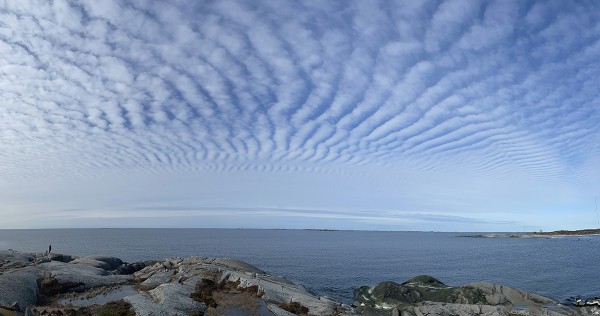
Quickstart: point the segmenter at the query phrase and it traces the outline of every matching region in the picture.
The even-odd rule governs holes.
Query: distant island
[[[596,235],[600,235],[600,229],[584,229],[580,230],[562,230],[546,232],[541,231],[537,232],[511,233],[489,233],[483,234],[465,235],[462,237],[483,238],[517,238],[540,237],[567,236],[575,236]]]
[[[581,230],[562,230],[547,232],[534,232],[530,234],[541,236],[570,236],[591,235],[600,235],[600,229],[583,229]]]

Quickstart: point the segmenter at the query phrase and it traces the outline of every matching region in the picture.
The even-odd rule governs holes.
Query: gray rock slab
[[[296,316],[296,314],[284,310],[277,305],[275,304],[268,304],[267,307],[275,316]]]
[[[137,315],[146,316],[171,315],[184,316],[188,316],[191,311],[205,311],[206,307],[204,303],[194,301],[189,296],[193,292],[194,288],[189,286],[175,283],[162,284],[149,292],[126,297],[123,299],[131,304]]]
[[[21,252],[13,250],[0,250],[0,261],[20,262],[27,263],[33,262],[39,255],[33,254],[34,253],[29,253]]]
[[[102,286],[123,284],[128,282],[131,278],[131,276],[121,275],[115,275],[109,274],[103,269],[83,264],[76,264],[53,261],[52,262],[44,263],[40,265],[46,273],[46,276],[50,277],[54,277],[60,282],[66,282],[83,283],[81,288],[83,289]]]
[[[38,290],[37,279],[42,275],[43,271],[36,267],[28,267],[13,271],[5,272],[0,275],[0,306],[10,306],[13,302],[17,302],[20,307],[24,309],[29,306],[36,304],[39,291]]]
[[[93,267],[102,269],[106,271],[111,271],[117,269],[123,262],[118,258],[108,256],[99,255],[95,256],[89,256],[80,258],[70,261],[71,264],[87,265]]]

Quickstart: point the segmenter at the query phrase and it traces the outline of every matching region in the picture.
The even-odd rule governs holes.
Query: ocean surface
[[[228,257],[242,259],[273,275],[279,275],[301,284],[317,295],[322,295],[348,303],[353,301],[352,290],[362,285],[373,285],[386,280],[402,282],[414,276],[424,274],[432,275],[448,285],[459,285],[476,281],[489,281],[534,292],[563,302],[573,296],[593,297],[600,294],[600,236],[541,238],[466,238],[464,233],[340,231],[217,229],[57,229],[53,230],[0,230],[0,249],[12,249],[31,252],[45,252],[51,243],[53,252],[76,255],[107,254],[131,262],[177,256]]]

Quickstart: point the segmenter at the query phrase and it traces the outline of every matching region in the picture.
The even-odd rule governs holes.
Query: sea
[[[488,281],[537,293],[562,302],[577,296],[588,298],[600,295],[600,236],[537,238],[479,238],[465,237],[465,233],[293,230],[206,229],[44,229],[40,230],[0,230],[0,249],[11,249],[30,252],[45,252],[51,243],[53,252],[74,255],[108,254],[129,262],[190,256],[238,258],[274,275],[282,276],[304,286],[315,295],[324,296],[350,304],[353,300],[353,289],[363,285],[373,286],[382,281],[402,282],[417,275],[430,275],[449,285],[455,286],[478,281]]]

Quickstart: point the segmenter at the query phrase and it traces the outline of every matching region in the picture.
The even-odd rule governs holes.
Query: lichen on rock
[[[358,311],[370,315],[389,315],[390,311],[395,310],[404,315],[542,315],[574,315],[578,314],[587,315],[585,310],[574,310],[548,298],[504,286],[487,283],[474,283],[455,287],[449,286],[430,276],[418,276],[400,284],[388,281],[380,283],[374,287],[362,286],[355,291],[356,306]]]

